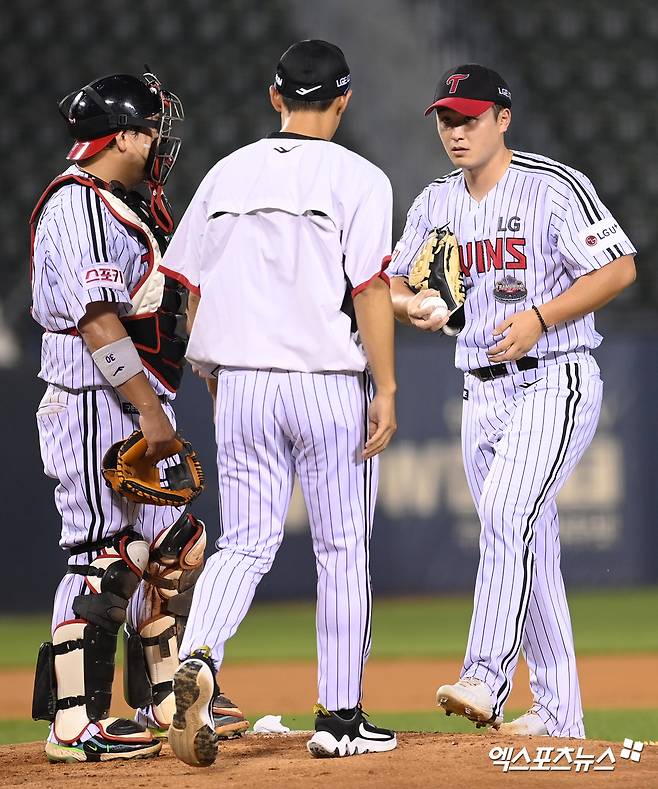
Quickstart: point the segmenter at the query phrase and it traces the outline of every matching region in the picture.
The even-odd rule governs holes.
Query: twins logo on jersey
[[[524,250],[527,240],[523,237],[509,237],[505,239],[499,237],[492,241],[488,239],[480,240],[459,244],[459,254],[461,271],[467,276],[471,276],[473,270],[478,273],[483,274],[492,269],[501,270],[527,270],[527,257]]]
[[[526,244],[525,237],[514,236],[505,238],[497,237],[493,240],[487,239],[474,241],[459,245],[460,268],[466,276],[470,276],[474,266],[477,273],[485,273],[492,269],[499,270],[525,270],[527,266],[527,258],[523,250]],[[521,227],[521,218],[515,215],[506,219],[498,217],[497,230],[503,233],[509,232],[518,233]]]

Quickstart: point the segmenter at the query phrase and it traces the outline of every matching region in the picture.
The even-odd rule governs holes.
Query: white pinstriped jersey
[[[109,385],[97,368],[82,338],[58,332],[76,328],[91,302],[110,302],[119,304],[119,316],[128,314],[132,307],[130,294],[148,269],[147,250],[142,241],[113,216],[99,197],[90,189],[76,183],[61,186],[47,201],[38,220],[34,242],[32,285],[32,317],[43,327],[40,378],[49,383],[73,390]],[[145,368],[145,373],[157,394],[172,394]],[[74,164],[63,173],[83,177],[87,174]]]
[[[490,365],[485,351],[494,345],[493,328],[512,314],[549,301],[570,287],[576,279],[636,250],[597,195],[591,183],[582,173],[548,158],[534,154],[514,152],[510,165],[498,183],[478,202],[470,197],[462,170],[457,170],[429,184],[416,199],[409,212],[403,234],[395,249],[388,273],[392,276],[407,276],[415,255],[432,228],[448,225],[459,241],[461,266],[466,278],[465,327],[457,338],[456,367],[465,370]],[[602,339],[595,329],[593,313],[554,327],[541,336],[532,354],[541,358],[554,353],[569,353],[597,347]]]

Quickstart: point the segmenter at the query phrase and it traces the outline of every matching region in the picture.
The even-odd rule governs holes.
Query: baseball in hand
[[[449,311],[446,303],[440,296],[429,296],[421,302],[421,307],[425,313],[427,320],[437,320],[447,318],[449,314]]]

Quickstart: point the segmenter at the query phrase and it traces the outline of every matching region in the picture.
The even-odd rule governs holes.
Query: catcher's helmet
[[[111,75],[98,79],[66,96],[59,104],[59,109],[75,142],[66,159],[77,161],[85,160],[103,150],[114,138],[118,132],[127,129],[156,129],[158,133],[152,149],[149,165],[148,180],[156,184],[163,184],[172,168],[177,156],[180,145],[180,138],[171,135],[173,120],[184,120],[183,106],[178,98],[164,89],[153,73],[145,73],[142,78],[124,74]]]

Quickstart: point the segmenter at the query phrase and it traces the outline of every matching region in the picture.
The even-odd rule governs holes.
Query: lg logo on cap
[[[449,93],[452,94],[456,93],[459,82],[466,79],[471,75],[468,74],[454,74],[446,79],[446,85],[449,85]]]

